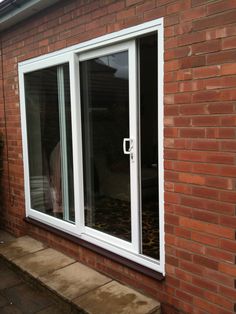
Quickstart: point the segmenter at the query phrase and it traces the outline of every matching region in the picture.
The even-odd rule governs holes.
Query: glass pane
[[[81,75],[82,113],[83,143],[84,181],[85,199],[85,219],[86,225],[95,229],[131,242],[131,221],[130,198],[130,179],[129,156],[123,154],[123,138],[129,137],[129,99],[128,76],[128,52],[126,51],[82,62],[80,63]]]
[[[71,126],[70,109],[70,103],[68,65],[61,66],[61,80],[58,76],[58,67],[54,67],[25,74],[25,90],[28,143],[31,203],[31,207],[36,210],[59,218],[74,221],[74,213],[73,190],[73,177],[72,154]],[[62,187],[66,176],[69,188],[69,196],[66,201],[62,192]],[[65,169],[62,168],[62,156],[67,156]],[[62,121],[64,126],[64,137],[67,141],[62,141],[61,137],[62,133]],[[58,97],[60,93],[63,97]],[[69,210],[69,215],[65,213]]]
[[[159,226],[158,203],[158,127],[157,94],[157,37],[156,34],[144,37],[139,40],[140,58],[140,110],[141,132],[141,178],[142,204],[142,253],[155,259],[159,259]]]

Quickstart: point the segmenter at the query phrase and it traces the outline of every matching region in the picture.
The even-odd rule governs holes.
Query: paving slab
[[[4,270],[6,271],[0,273],[0,279],[1,277],[0,284],[0,291],[16,285],[22,283],[22,281],[20,277],[15,273],[9,269]]]
[[[28,236],[24,236],[24,237],[17,238],[12,241],[7,242],[3,244],[0,244],[0,254],[4,256],[6,258],[11,261],[12,260],[28,254],[31,253],[36,252],[45,248],[46,246],[42,243]]]
[[[160,308],[160,303],[150,298],[143,295],[138,292],[119,283],[114,281],[109,283],[86,294],[74,300],[74,303],[86,311],[91,314],[133,314],[137,314],[152,313]]]
[[[33,253],[14,260],[14,263],[19,267],[34,277],[37,278],[40,276],[50,273],[58,269],[62,268],[75,262],[75,260],[51,248],[47,248],[38,252]]]
[[[16,305],[10,304],[2,308],[1,309],[1,314],[25,314],[20,310],[15,306]]]
[[[25,283],[22,283],[22,284],[9,288],[4,291],[4,293],[8,300],[15,306],[23,313],[28,314],[32,314],[54,304],[52,298],[48,297],[41,291],[32,287]]]
[[[53,305],[54,306],[51,306],[45,309],[39,311],[35,314],[65,314],[65,312],[60,310],[59,310],[57,306]],[[67,312],[66,314],[68,314]]]
[[[82,295],[111,281],[111,278],[105,276],[96,271],[91,269],[83,264],[77,262],[73,264],[58,270],[46,276],[43,276],[39,278],[42,282],[62,296],[70,300]]]
[[[9,303],[7,299],[0,294],[0,308],[5,306],[9,304],[7,303]]]
[[[47,248],[44,244],[27,236],[16,239],[10,237],[0,231],[0,237],[4,243],[0,244],[0,256],[2,255],[12,264],[13,268],[23,271],[23,276],[42,289],[42,283],[47,290],[48,295],[40,301],[40,293],[28,290],[27,286],[13,273],[12,269],[6,269],[6,264],[0,264],[0,314],[44,314],[79,313],[102,314],[160,314],[160,306],[159,302],[123,285],[100,273],[51,248]],[[57,296],[60,307],[53,303],[53,299]]]

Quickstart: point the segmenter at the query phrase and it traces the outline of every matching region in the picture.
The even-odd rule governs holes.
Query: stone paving
[[[29,314],[39,313],[40,314],[82,313],[97,314],[160,314],[160,303],[155,300],[140,293],[135,290],[125,286],[110,278],[92,269],[28,236],[25,236],[17,239],[0,230],[0,313],[18,314],[22,313]]]
[[[63,312],[53,299],[48,296],[46,292],[41,291],[35,287],[26,282],[14,271],[8,267],[6,265],[3,261],[0,261],[0,314],[31,314],[35,313],[42,314],[62,314]]]

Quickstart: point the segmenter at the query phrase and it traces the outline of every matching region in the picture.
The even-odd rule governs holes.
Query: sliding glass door
[[[20,71],[22,125],[24,144],[24,160],[27,216],[73,235],[95,247],[99,247],[127,259],[153,269],[164,269],[163,179],[163,121],[162,90],[162,32],[158,35],[156,27],[152,30],[130,35],[125,34],[123,39],[108,40],[106,36],[102,42],[91,42],[87,45],[83,44],[80,49],[47,59],[23,65]]]
[[[121,244],[120,240],[125,241],[122,245],[134,250],[138,249],[139,231],[137,227],[138,221],[137,166],[137,124],[136,101],[136,91],[135,58],[135,41],[102,49],[79,55],[82,133],[84,200],[84,232],[100,237],[109,242]]]

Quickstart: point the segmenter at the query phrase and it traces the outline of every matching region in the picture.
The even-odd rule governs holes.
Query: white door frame
[[[164,181],[163,150],[163,73],[163,64],[164,42],[163,34],[164,30],[164,20],[161,18],[112,33],[45,55],[18,63],[21,112],[21,117],[23,148],[24,176],[25,186],[26,216],[32,218],[93,243],[140,264],[165,274],[164,225]],[[158,88],[158,134],[159,186],[159,204],[160,248],[160,260],[157,261],[140,254],[136,254],[137,246],[134,251],[128,251],[121,246],[111,245],[91,235],[84,234],[81,225],[82,217],[81,212],[84,207],[83,186],[83,181],[81,175],[83,173],[82,160],[82,152],[80,144],[81,134],[80,119],[81,115],[79,101],[79,76],[78,67],[79,65],[78,56],[85,52],[134,39],[139,36],[157,31],[158,37]],[[54,218],[35,210],[31,207],[30,194],[30,184],[28,150],[25,97],[24,74],[30,72],[57,65],[63,64],[69,62],[70,73],[71,99],[71,111],[72,129],[73,151],[74,183],[75,217],[76,224],[74,224]],[[137,132],[135,125],[133,129],[134,135],[137,139]],[[137,239],[141,236],[137,234],[132,236]],[[134,215],[133,220],[138,222],[138,218]],[[133,88],[132,94],[138,96]],[[133,112],[135,117],[138,112]],[[138,186],[134,189],[138,192]]]

